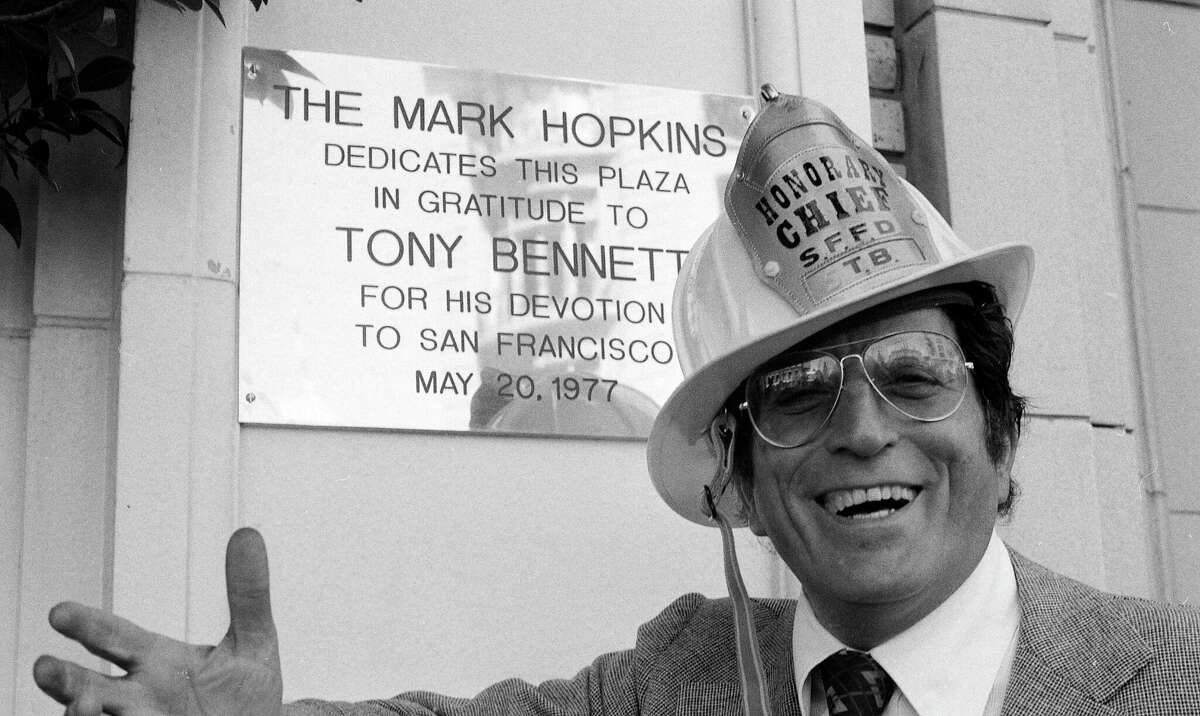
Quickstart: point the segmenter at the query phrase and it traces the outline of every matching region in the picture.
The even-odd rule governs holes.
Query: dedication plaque
[[[672,288],[689,247],[720,212],[724,185],[753,112],[751,99],[652,87],[498,73],[342,55],[246,48],[243,59],[239,329],[240,421],[250,423],[645,438],[658,408],[681,379],[670,326]]]

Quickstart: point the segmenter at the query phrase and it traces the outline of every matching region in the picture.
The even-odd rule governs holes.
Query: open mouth
[[[877,519],[886,517],[908,505],[919,493],[920,489],[902,485],[881,485],[868,488],[860,488],[832,491],[821,496],[818,501],[828,514],[838,517],[857,519]]]

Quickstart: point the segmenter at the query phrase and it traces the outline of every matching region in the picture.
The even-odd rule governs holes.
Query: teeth
[[[910,487],[899,485],[881,485],[865,489],[859,488],[844,490],[839,490],[828,493],[825,497],[823,505],[826,511],[834,515],[852,506],[868,502],[875,502],[888,499],[908,502],[914,499],[916,495],[916,490]],[[884,517],[892,513],[895,508],[853,516],[858,519]]]
[[[851,519],[861,520],[870,519],[876,519],[886,517],[895,512],[895,508],[888,508],[890,509],[868,513],[852,515]]]

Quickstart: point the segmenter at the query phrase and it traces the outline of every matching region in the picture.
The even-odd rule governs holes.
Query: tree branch
[[[58,0],[58,2],[44,8],[24,14],[14,15],[0,15],[0,24],[23,24],[40,21],[48,18],[81,2],[90,1],[88,0]]]

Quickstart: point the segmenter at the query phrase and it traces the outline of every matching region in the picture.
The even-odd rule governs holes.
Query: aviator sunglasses
[[[966,361],[961,348],[953,338],[934,331],[902,331],[881,336],[817,349],[789,351],[759,367],[745,383],[744,401],[739,407],[747,413],[756,432],[766,442],[780,448],[798,447],[812,440],[828,422],[835,410],[844,385],[845,361],[851,358],[858,359],[873,390],[888,404],[907,417],[923,422],[936,422],[950,417],[963,402],[973,364]],[[844,352],[860,346],[856,353]]]

